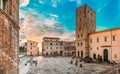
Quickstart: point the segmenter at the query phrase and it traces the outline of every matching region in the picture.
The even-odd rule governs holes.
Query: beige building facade
[[[27,50],[26,55],[31,56],[38,56],[39,55],[39,51],[38,42],[33,41],[31,40],[27,40],[27,42],[25,44],[25,49]]]
[[[18,70],[19,66],[18,63],[19,59],[18,57],[19,41],[19,1],[17,0],[0,0],[0,74],[18,74],[19,72],[19,68]]]
[[[42,55],[47,56],[55,56],[60,55],[60,38],[50,37],[45,37],[43,38],[42,47]]]
[[[109,61],[107,60],[111,61],[120,62],[120,28],[115,28],[117,29],[106,30],[98,32],[92,33],[89,35],[89,40],[90,38],[89,43],[89,49],[90,55],[89,53],[90,57],[91,57],[95,59],[97,59],[101,57],[102,57],[103,62],[104,61]]]
[[[60,41],[60,38],[50,37],[45,37],[43,38],[42,47],[42,51],[43,55],[48,56],[72,56],[75,52],[76,50],[75,45],[75,41],[68,41],[70,42],[64,41]]]
[[[75,41],[68,41],[70,42],[65,42],[64,47],[64,51],[63,49],[64,55],[65,56],[73,56],[76,52]]]
[[[77,18],[76,23],[76,56],[84,58],[88,56],[92,58],[97,60],[98,59],[102,59],[104,61],[109,61],[120,62],[120,28],[113,29],[101,31],[96,32],[96,14],[93,9],[92,9],[86,5],[85,5],[81,6],[81,7],[77,9],[76,16],[76,20]]]

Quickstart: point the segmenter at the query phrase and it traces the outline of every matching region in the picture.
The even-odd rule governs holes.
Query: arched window
[[[5,10],[6,4],[8,0],[0,0],[0,8],[3,10]]]

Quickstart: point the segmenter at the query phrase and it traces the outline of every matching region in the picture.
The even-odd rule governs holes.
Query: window
[[[81,14],[81,11],[80,12]]]
[[[89,49],[92,50],[92,48]]]
[[[0,0],[1,2],[0,3],[2,11],[3,10],[5,10],[5,5],[6,7],[7,0]]]
[[[52,45],[52,43],[49,44]]]
[[[48,49],[48,47],[45,48]]]
[[[92,12],[91,15],[92,17]]]
[[[78,45],[79,47],[79,43],[78,41]]]
[[[82,41],[81,43],[81,47],[83,45]]]
[[[80,20],[81,22],[81,17]]]
[[[82,37],[83,37],[82,33],[81,36]]]
[[[83,51],[81,51],[81,57],[83,57]]]
[[[90,39],[90,43],[92,43],[92,39]]]
[[[116,37],[115,39],[115,36],[112,36],[113,41],[115,41]]]
[[[117,54],[114,54],[114,58],[117,58]]]
[[[78,37],[79,39],[79,34]]]
[[[107,37],[104,37],[104,41],[107,42]]]
[[[93,58],[96,59],[96,54],[93,54]]]
[[[99,47],[97,47],[97,50],[99,50]]]
[[[97,42],[99,42],[99,38],[97,38]]]
[[[89,10],[86,12],[89,13]]]

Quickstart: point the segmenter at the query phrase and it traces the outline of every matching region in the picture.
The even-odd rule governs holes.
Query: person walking
[[[79,60],[80,64],[80,68],[82,68],[82,60],[81,59]]]
[[[79,65],[78,64],[78,60],[76,56],[75,66]]]

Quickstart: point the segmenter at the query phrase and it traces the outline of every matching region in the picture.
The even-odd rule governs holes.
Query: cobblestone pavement
[[[67,57],[58,57],[52,58],[54,57],[46,58],[41,57],[37,57],[33,59],[38,60],[38,62],[37,66],[33,65],[31,66],[27,74],[99,74],[101,72],[106,70],[110,68],[111,66],[96,64],[90,63],[90,64],[82,62],[83,66],[81,69],[79,66],[75,66],[74,62],[73,64],[70,64],[70,62],[71,58]]]
[[[110,68],[99,73],[100,74],[119,74],[117,70],[120,69],[120,64],[116,64],[115,66],[111,67]]]

